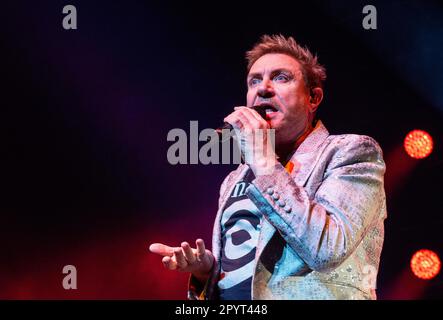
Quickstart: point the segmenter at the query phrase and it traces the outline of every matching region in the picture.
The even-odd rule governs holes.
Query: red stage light
[[[433,143],[432,138],[427,132],[420,130],[414,130],[409,132],[406,137],[404,141],[404,147],[409,156],[413,158],[420,159],[427,157],[432,151],[433,147]]]
[[[437,254],[430,250],[423,249],[416,252],[411,259],[411,268],[413,272],[418,278],[428,280],[434,278],[439,272],[441,267],[441,263],[439,258]]]

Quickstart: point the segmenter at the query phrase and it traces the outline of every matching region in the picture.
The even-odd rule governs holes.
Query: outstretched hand
[[[150,245],[149,250],[152,252],[163,256],[162,262],[165,267],[170,270],[175,270],[192,273],[197,279],[203,282],[207,280],[210,271],[212,267],[214,258],[211,252],[205,248],[204,241],[201,239],[196,239],[196,248],[191,248],[188,242],[182,242],[180,247],[172,247],[159,243],[154,243]]]

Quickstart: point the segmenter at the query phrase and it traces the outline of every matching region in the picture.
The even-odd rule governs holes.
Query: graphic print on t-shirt
[[[261,214],[253,203],[245,194],[246,189],[254,178],[252,171],[249,171],[244,180],[237,183],[232,192],[225,206],[221,219],[222,237],[221,276],[218,285],[220,292],[220,299],[228,299],[232,300],[245,299],[251,299],[251,289],[252,275],[254,271],[254,261],[260,226]]]

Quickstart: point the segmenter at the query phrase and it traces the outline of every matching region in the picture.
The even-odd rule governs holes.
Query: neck
[[[281,162],[284,166],[289,159],[289,158],[298,148],[301,144],[306,138],[313,130],[314,129],[311,123],[309,123],[301,135],[300,135],[296,138],[295,142],[291,142],[286,144],[279,145],[276,150],[276,152],[280,162]]]

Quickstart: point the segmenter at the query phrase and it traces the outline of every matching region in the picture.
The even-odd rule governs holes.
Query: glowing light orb
[[[432,152],[433,148],[433,141],[431,136],[427,132],[420,130],[414,130],[409,132],[405,138],[404,143],[404,147],[409,156],[416,159],[422,159],[428,156]]]
[[[434,251],[423,249],[416,252],[411,259],[411,268],[413,272],[417,277],[421,279],[428,280],[434,278],[439,272],[441,267],[441,263],[438,256]]]

